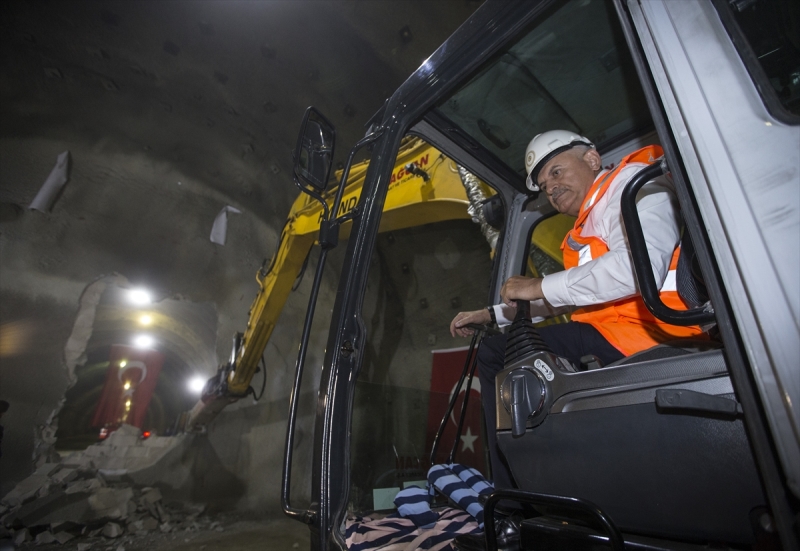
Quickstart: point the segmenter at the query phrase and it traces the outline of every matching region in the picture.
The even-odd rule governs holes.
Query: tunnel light
[[[127,402],[126,400],[125,407],[126,411],[127,411],[131,409],[131,402],[129,399]]]
[[[129,390],[131,386],[130,382],[128,381],[126,381],[123,386],[124,390]]]
[[[119,367],[122,368],[123,368],[127,365],[127,361],[125,360],[121,360],[119,363]]]
[[[150,294],[147,290],[139,288],[128,291],[128,297],[129,301],[136,305],[145,305],[150,304],[152,299]]]
[[[152,316],[148,314],[143,314],[145,315],[140,316],[138,321],[141,325],[148,326],[153,322],[153,320]]]
[[[133,343],[137,348],[150,348],[154,343],[154,338],[148,335],[139,335],[134,338]]]
[[[200,376],[196,376],[189,380],[187,384],[188,388],[192,393],[199,394],[201,393],[204,387],[206,382],[204,378]]]

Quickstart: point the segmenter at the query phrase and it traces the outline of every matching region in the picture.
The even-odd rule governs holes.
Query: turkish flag
[[[126,423],[142,429],[146,412],[156,386],[164,358],[160,352],[153,350],[142,350],[123,345],[112,345],[109,359],[109,365],[102,393],[92,420],[92,427],[100,427]],[[130,407],[125,406],[130,400]]]
[[[432,351],[432,369],[426,443],[426,450],[430,455],[435,437],[463,370],[469,348],[460,348]],[[454,462],[475,468],[485,474],[485,459],[481,428],[481,391],[479,378],[476,373],[473,379],[467,404],[467,411],[457,445]],[[463,386],[456,400],[454,410],[449,416],[434,459],[437,464],[446,462],[452,449],[466,391],[467,380],[466,377]]]

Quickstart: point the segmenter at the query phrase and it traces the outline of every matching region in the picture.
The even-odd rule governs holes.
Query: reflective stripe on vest
[[[588,244],[583,245],[577,242],[570,232],[566,238],[566,245],[572,250],[578,252],[577,266],[581,266],[593,260],[592,247]],[[660,289],[661,292],[670,291],[677,292],[677,259],[679,255],[680,248],[677,248],[673,256],[673,260],[671,263],[665,279]],[[608,249],[605,247],[603,248],[607,249],[597,256],[602,256]]]
[[[667,324],[654,317],[647,309],[641,297],[637,295],[611,303],[580,308],[572,314],[572,320],[591,324],[614,346],[627,355],[649,348],[659,343],[680,338],[696,337],[702,333],[698,326],[682,327]],[[625,157],[616,168],[599,176],[590,188],[574,226],[564,239],[562,248],[565,269],[583,265],[609,252],[607,244],[599,237],[581,235],[585,222],[592,209],[605,194],[613,181],[624,167],[631,163],[651,164],[664,153],[659,146],[648,146]],[[677,262],[680,249],[676,247],[671,260],[669,270],[660,290],[660,297],[667,306],[681,310],[688,309],[677,292],[676,283]]]

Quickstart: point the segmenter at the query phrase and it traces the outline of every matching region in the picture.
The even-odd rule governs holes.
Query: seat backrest
[[[689,308],[696,308],[704,305],[709,299],[707,289],[702,276],[696,252],[688,231],[684,228],[681,240],[681,249],[678,260],[676,279],[677,292]]]

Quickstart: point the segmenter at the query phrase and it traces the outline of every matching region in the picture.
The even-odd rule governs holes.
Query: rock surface
[[[164,496],[159,488],[150,486],[138,487],[127,469],[97,468],[111,464],[125,465],[126,457],[135,457],[134,465],[141,465],[146,453],[130,453],[131,448],[144,449],[138,428],[124,426],[104,442],[90,447],[84,452],[71,454],[59,463],[44,463],[30,476],[22,481],[0,500],[0,539],[6,538],[19,547],[49,545],[81,551],[125,549],[125,545],[101,546],[100,542],[125,541],[132,537],[145,538],[150,534],[165,538],[176,532],[194,532],[219,530],[223,526],[220,521],[213,522],[203,515],[206,505],[178,502],[165,503]],[[171,443],[159,441],[149,447],[159,451],[171,449]]]

